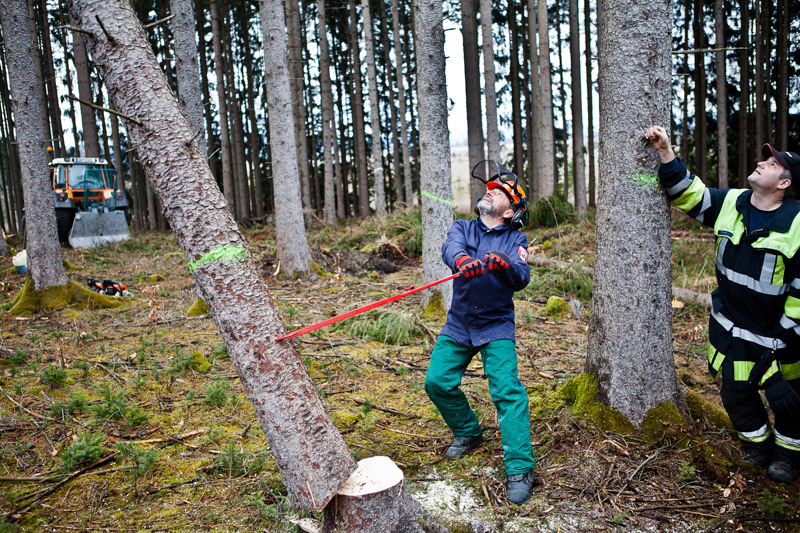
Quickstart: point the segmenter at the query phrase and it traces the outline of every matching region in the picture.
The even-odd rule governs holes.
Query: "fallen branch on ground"
[[[673,298],[688,303],[697,305],[706,309],[711,309],[711,298],[710,294],[699,293],[688,289],[673,286],[672,289]],[[577,265],[567,262],[540,256],[529,255],[528,259],[528,263],[535,266],[565,270],[576,266],[593,275],[593,267],[585,265]]]

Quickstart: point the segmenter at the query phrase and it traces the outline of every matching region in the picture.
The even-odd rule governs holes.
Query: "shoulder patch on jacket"
[[[518,255],[522,261],[523,261],[527,262],[528,255],[528,251],[524,247],[520,246],[518,248]]]

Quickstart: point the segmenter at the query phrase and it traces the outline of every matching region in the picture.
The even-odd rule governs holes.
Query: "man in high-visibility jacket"
[[[683,162],[676,158],[664,127],[654,126],[647,130],[646,137],[658,151],[661,161],[660,180],[672,202],[698,221],[713,228],[716,236],[715,261],[718,286],[712,293],[712,308],[709,323],[708,368],[713,376],[721,375],[721,398],[745,451],[745,460],[759,467],[766,467],[768,476],[775,482],[794,482],[800,471],[800,252],[800,204],[794,200],[794,180],[800,179],[800,154],[780,151],[767,144],[762,147],[763,160],[748,177],[752,189],[716,189],[706,187],[700,179],[689,172]],[[775,417],[773,429],[758,390],[762,390]]]
[[[453,442],[446,452],[447,458],[454,459],[479,446],[483,441],[480,423],[460,387],[462,376],[473,357],[480,351],[501,433],[506,477],[506,496],[513,504],[521,504],[530,498],[534,484],[534,460],[530,436],[529,405],[526,389],[518,378],[513,293],[524,288],[530,281],[526,235],[517,230],[526,222],[527,201],[515,175],[494,161],[490,161],[492,179],[487,184],[487,194],[475,205],[480,218],[454,221],[442,249],[442,259],[454,271],[460,271],[462,275],[454,280],[452,302],[446,322],[433,350],[425,382],[425,390],[454,434]]]

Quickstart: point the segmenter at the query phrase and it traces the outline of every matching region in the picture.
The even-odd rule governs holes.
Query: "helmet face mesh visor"
[[[481,181],[487,184],[487,188],[491,190],[497,187],[501,187],[508,197],[515,209],[519,208],[520,201],[526,197],[525,193],[519,185],[517,176],[507,168],[501,164],[493,160],[483,160],[476,164],[472,170],[472,177]]]
[[[475,165],[472,170],[472,177],[486,184],[489,190],[500,188],[508,197],[512,207],[515,212],[510,222],[512,227],[516,229],[520,229],[526,225],[528,220],[527,205],[526,195],[518,183],[518,177],[508,169],[494,160],[482,160]],[[476,203],[475,210],[476,214],[480,214]]]

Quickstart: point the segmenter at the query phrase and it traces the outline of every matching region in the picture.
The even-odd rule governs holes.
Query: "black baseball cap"
[[[800,155],[793,152],[782,152],[775,150],[770,144],[766,143],[762,147],[762,156],[767,159],[772,156],[777,160],[785,167],[789,169],[792,177],[792,180],[800,178]]]

